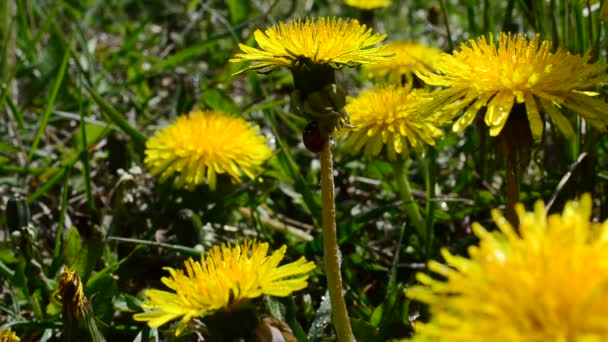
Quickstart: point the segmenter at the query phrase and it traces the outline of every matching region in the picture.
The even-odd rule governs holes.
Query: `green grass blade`
[[[61,199],[60,206],[60,212],[57,229],[54,248],[53,251],[53,261],[52,261],[50,274],[55,274],[59,269],[62,263],[63,234],[64,227],[65,223],[65,216],[67,209],[68,205],[69,181],[69,175],[71,168],[66,169],[66,176],[63,183]]]
[[[27,204],[34,202],[43,195],[51,188],[56,184],[63,179],[63,177],[67,174],[67,170],[72,166],[70,165],[62,168],[51,177],[46,183],[41,186],[32,194],[27,198]],[[74,162],[77,160],[75,158]]]
[[[82,172],[85,187],[85,191],[87,199],[87,203],[91,209],[96,209],[95,202],[92,193],[92,185],[90,173],[89,152],[88,154],[87,138],[85,126],[84,114],[84,110],[82,107],[82,100],[79,92],[80,122],[81,144],[81,150],[80,154],[83,165]]]
[[[130,125],[127,121],[112,105],[107,102],[88,85],[84,84],[84,87],[89,93],[93,99],[98,105],[102,111],[104,113],[109,117],[111,121],[115,124],[124,132],[134,140],[137,144],[144,145],[147,139],[146,137],[135,128]]]
[[[71,52],[72,44],[70,43],[67,48],[65,52],[54,84],[52,89],[51,94],[48,100],[42,116],[41,121],[36,134],[28,155],[28,159],[30,161],[38,146],[46,128],[60,88],[64,78]]]

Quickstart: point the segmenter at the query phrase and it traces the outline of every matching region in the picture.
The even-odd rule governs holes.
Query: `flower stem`
[[[517,171],[517,164],[515,158],[515,153],[511,152],[512,153],[507,153],[506,160],[506,179],[505,183],[506,187],[506,217],[509,222],[514,226],[518,226],[518,218],[515,210],[515,206],[519,199],[519,185]]]
[[[355,341],[350,322],[343,294],[341,273],[340,272],[340,260],[338,248],[335,215],[334,190],[332,156],[329,137],[327,137],[326,142],[320,153],[322,205],[322,219],[325,263],[327,282],[332,310],[332,320],[337,333],[338,341],[343,342],[348,342]]]
[[[392,163],[398,188],[406,213],[411,221],[421,239],[425,241],[427,238],[426,224],[421,215],[418,206],[414,200],[411,193],[411,189],[406,171],[403,164],[399,162]]]
[[[436,165],[437,153],[434,147],[429,147],[427,151],[425,167],[426,178],[425,176],[426,190],[425,219],[426,226],[425,251],[425,263],[429,262],[431,255],[431,251],[433,236],[434,214],[434,205],[432,200],[434,195],[434,191],[436,182]]]
[[[448,12],[447,5],[444,0],[440,0],[440,6],[443,13],[444,24],[446,29],[447,38],[448,46],[448,50],[451,52],[454,48],[453,42],[452,39],[451,31],[449,23],[449,17],[448,19],[449,14]]]

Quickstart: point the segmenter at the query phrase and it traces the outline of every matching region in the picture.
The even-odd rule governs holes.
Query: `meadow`
[[[608,2],[604,0],[226,0],[3,0],[0,9],[0,342],[31,341],[299,341],[606,341],[608,335],[608,185]]]

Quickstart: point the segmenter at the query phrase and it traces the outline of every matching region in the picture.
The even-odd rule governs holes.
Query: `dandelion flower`
[[[526,212],[520,203],[517,208],[520,223],[519,234],[497,210],[492,213],[499,230],[495,232],[488,232],[480,224],[473,224],[473,230],[480,241],[479,246],[469,248],[469,258],[451,255],[445,248],[441,253],[450,267],[433,261],[429,262],[429,269],[442,276],[446,280],[436,280],[420,272],[416,277],[424,286],[415,287],[406,291],[406,296],[430,304],[431,322],[416,327],[419,332],[418,339],[424,341],[608,341],[608,309],[605,304],[608,300],[608,221],[601,223],[590,222],[592,203],[590,195],[584,195],[580,200],[567,203],[561,215],[557,214],[547,216],[545,207],[541,201],[537,202],[533,212]]]
[[[57,298],[63,302],[63,306],[64,320],[79,320],[87,314],[89,309],[89,303],[84,293],[82,283],[80,278],[76,272],[65,267],[61,275],[57,291]]]
[[[381,46],[375,48],[374,45],[384,40],[387,36],[374,33],[364,25],[360,25],[358,21],[354,19],[328,18],[323,17],[312,19],[308,18],[304,21],[298,19],[287,23],[280,23],[263,31],[257,30],[254,34],[255,39],[260,47],[259,49],[240,44],[241,53],[235,55],[231,62],[257,62],[253,66],[246,68],[267,72],[277,67],[297,68],[303,63],[323,65],[336,69],[346,66],[350,67],[383,60],[390,58]]]
[[[419,111],[419,107],[429,101],[428,97],[422,96],[422,92],[394,85],[390,85],[362,92],[357,98],[349,102],[346,106],[346,112],[350,115],[353,128],[345,142],[344,147],[352,152],[357,154],[363,147],[365,156],[378,155],[385,145],[389,159],[394,160],[397,154],[407,156],[408,144],[412,146],[416,151],[420,152],[424,143],[434,145],[436,138],[442,136],[442,132],[438,127],[442,122],[441,117],[437,114],[430,115]]]
[[[532,136],[537,140],[541,137],[544,125],[542,115],[543,111],[547,113],[557,127],[569,138],[575,134],[569,120],[560,112],[560,108],[570,109],[601,130],[605,130],[608,117],[608,104],[601,99],[592,97],[598,93],[591,92],[607,80],[605,74],[606,64],[601,62],[589,63],[591,56],[572,55],[561,47],[553,53],[549,41],[541,41],[538,35],[532,41],[521,35],[513,36],[501,32],[497,45],[492,39],[488,42],[485,37],[461,45],[460,50],[450,55],[445,55],[434,65],[439,74],[428,74],[421,78],[428,84],[446,88],[435,92],[434,110],[438,107],[454,115],[464,109],[464,114],[453,124],[453,130],[458,133],[471,124],[482,107],[486,107],[485,122],[489,129],[491,136],[497,136],[505,125],[513,108],[520,107],[526,111]]]
[[[3,329],[5,330],[0,331],[0,342],[20,342],[20,338],[13,332],[7,329]]]
[[[349,6],[357,8],[364,10],[372,10],[376,9],[390,6],[392,4],[392,0],[346,0],[343,2]]]
[[[236,246],[224,245],[214,247],[200,262],[190,259],[185,262],[186,271],[165,267],[171,275],[160,280],[173,291],[147,290],[145,293],[148,298],[143,307],[154,311],[136,314],[133,319],[140,321],[147,321],[150,327],[158,327],[172,320],[181,318],[175,333],[180,335],[191,318],[208,316],[221,309],[230,310],[255,298],[265,295],[284,297],[307,286],[307,273],[315,267],[313,262],[307,262],[304,257],[292,263],[278,266],[286,251],[285,245],[267,257],[268,244],[248,241]]]
[[[442,51],[436,48],[427,45],[409,41],[394,41],[386,44],[386,51],[395,55],[390,61],[384,61],[367,65],[366,64],[365,69],[372,78],[387,78],[391,81],[402,82],[403,76],[411,82],[413,76],[422,73],[426,74],[430,73],[434,64],[439,60],[442,55]]]
[[[176,181],[178,187],[192,188],[202,183],[207,178],[210,189],[215,189],[217,174],[228,173],[234,181],[239,181],[241,172],[254,179],[254,173],[272,154],[265,137],[259,134],[259,128],[251,125],[241,118],[232,117],[218,111],[195,111],[186,116],[180,116],[177,121],[165,128],[156,132],[154,136],[147,141],[145,164],[153,175],[160,175],[159,181],[163,182],[173,175],[178,174]]]

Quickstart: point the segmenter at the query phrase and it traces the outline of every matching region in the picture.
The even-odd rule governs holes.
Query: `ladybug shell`
[[[309,123],[305,128],[302,135],[304,144],[308,150],[315,153],[319,153],[327,142],[327,136],[324,137],[321,133],[319,128],[318,123],[314,121]]]

